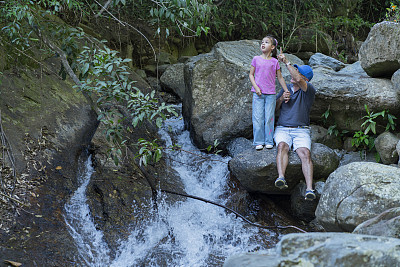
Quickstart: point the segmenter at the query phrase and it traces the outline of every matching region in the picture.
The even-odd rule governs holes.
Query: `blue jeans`
[[[253,92],[252,109],[253,135],[254,138],[253,143],[254,146],[259,145],[274,145],[273,139],[274,133],[274,114],[276,102],[276,94],[264,94],[260,96]]]

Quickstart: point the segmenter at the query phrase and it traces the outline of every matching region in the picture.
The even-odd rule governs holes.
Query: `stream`
[[[158,211],[147,217],[148,219],[132,229],[128,239],[121,240],[117,252],[112,255],[108,246],[104,241],[103,233],[97,230],[90,212],[85,192],[93,171],[90,156],[83,165],[79,176],[80,186],[65,207],[65,219],[79,252],[78,258],[80,262],[84,261],[89,266],[116,266],[120,267],[143,266],[222,266],[226,258],[230,255],[244,252],[268,249],[267,244],[271,238],[276,238],[276,232],[250,226],[234,215],[226,212],[223,208],[193,199],[188,198],[173,204],[168,204],[160,193],[158,203]],[[210,200],[224,205],[228,200],[226,196],[229,191],[228,184],[229,174],[227,163],[230,158],[217,155],[208,155],[200,151],[191,143],[188,131],[184,130],[183,118],[173,118],[166,121],[163,127],[159,132],[168,147],[176,143],[180,145],[182,150],[193,152],[194,154],[171,150],[165,152],[169,163],[181,177],[186,193]]]

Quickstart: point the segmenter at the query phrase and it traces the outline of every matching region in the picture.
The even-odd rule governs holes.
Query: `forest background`
[[[149,62],[158,64],[162,58],[163,53],[174,44],[202,43],[204,52],[209,51],[216,42],[246,39],[260,39],[267,34],[274,35],[285,52],[295,52],[302,28],[311,32],[309,38],[317,40],[329,35],[333,40],[329,55],[346,63],[356,62],[359,45],[366,37],[374,24],[383,20],[399,21],[399,1],[367,0],[325,0],[321,1],[251,0],[146,0],[59,0],[9,0],[0,2],[0,46],[5,50],[0,61],[0,72],[19,66],[41,66],[46,59],[56,57],[61,60],[60,69],[56,70],[61,78],[71,77],[78,90],[88,94],[95,93],[98,97],[97,103],[98,119],[108,127],[106,133],[107,139],[116,145],[111,152],[116,163],[121,155],[121,144],[125,143],[122,132],[122,115],[110,105],[111,100],[125,102],[133,117],[131,125],[135,127],[142,121],[146,119],[154,121],[160,126],[163,119],[175,111],[170,106],[158,103],[156,94],[143,94],[129,78],[128,68],[135,70],[145,69]],[[162,152],[156,141],[139,140],[136,144],[141,147],[139,151],[141,162],[145,164],[152,159],[156,161],[161,157]]]

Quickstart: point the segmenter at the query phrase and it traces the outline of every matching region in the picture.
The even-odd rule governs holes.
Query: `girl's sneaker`
[[[272,147],[274,146],[269,144],[265,146],[265,148],[270,149],[274,148]]]
[[[258,145],[254,148],[257,150],[262,150],[263,149],[263,145]]]

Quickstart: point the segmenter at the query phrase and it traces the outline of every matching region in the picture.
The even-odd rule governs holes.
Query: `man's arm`
[[[298,84],[301,89],[305,92],[307,91],[307,84],[303,77],[301,75],[295,67],[290,64],[286,64],[288,63],[288,61],[285,57],[286,62],[284,62],[287,68],[291,75],[294,82]]]
[[[286,58],[282,51],[282,48],[280,48],[280,53],[278,57],[279,60],[285,64],[295,84],[296,82],[299,86],[304,92],[307,91],[307,83],[295,67],[290,64],[290,63]]]

